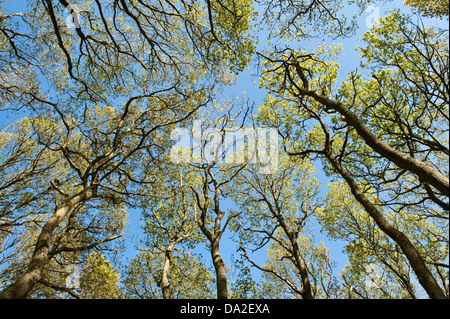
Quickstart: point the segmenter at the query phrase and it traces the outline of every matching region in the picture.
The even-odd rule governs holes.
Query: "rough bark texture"
[[[5,299],[20,299],[28,297],[37,281],[41,279],[42,270],[43,270],[46,263],[51,257],[49,254],[50,246],[50,242],[55,229],[59,226],[61,222],[71,211],[74,206],[86,200],[90,199],[93,195],[93,191],[86,191],[79,195],[75,196],[70,199],[57,209],[53,215],[46,223],[43,227],[39,235],[35,245],[35,249],[30,262],[26,271],[23,275],[19,277],[16,281],[6,288],[0,293],[0,298]]]

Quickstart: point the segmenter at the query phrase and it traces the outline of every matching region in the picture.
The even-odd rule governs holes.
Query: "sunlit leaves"
[[[121,297],[121,294],[119,286],[119,274],[117,270],[113,268],[110,262],[105,259],[104,255],[94,252],[88,256],[86,265],[83,268],[80,278],[80,291],[81,289],[80,297],[88,299],[117,299]]]
[[[404,0],[404,4],[417,10],[425,16],[430,17],[434,17],[447,18],[448,21],[449,11],[449,4],[448,0],[445,0],[437,2],[426,0]]]

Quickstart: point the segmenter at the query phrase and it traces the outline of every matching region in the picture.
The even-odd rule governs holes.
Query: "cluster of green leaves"
[[[404,3],[406,6],[411,7],[427,17],[434,17],[447,18],[448,21],[449,13],[449,4],[448,0],[444,0],[442,1],[436,2],[425,0],[405,0]]]
[[[345,285],[352,289],[353,297],[366,298],[415,298],[423,296],[423,292],[415,280],[409,261],[405,259],[404,251],[380,230],[379,226],[367,213],[359,204],[354,197],[357,184],[367,200],[372,202],[385,221],[408,236],[444,292],[448,291],[446,269],[433,266],[439,264],[445,268],[448,249],[448,194],[433,189],[422,179],[396,165],[395,160],[377,152],[363,140],[354,122],[350,122],[340,111],[345,104],[376,137],[396,150],[419,160],[446,177],[448,170],[448,30],[416,24],[413,18],[394,10],[363,35],[364,45],[359,48],[362,60],[361,71],[351,73],[346,81],[335,87],[339,66],[336,62],[338,51],[318,49],[314,52],[289,49],[267,52],[263,56],[261,86],[268,91],[264,105],[259,110],[259,122],[278,128],[283,137],[286,151],[292,156],[319,157],[328,176],[344,182],[332,184],[324,207],[318,216],[323,228],[329,236],[348,242],[346,248],[350,261],[342,275]],[[366,290],[367,266],[375,263],[383,273],[383,281],[376,289]]]
[[[215,94],[213,89],[228,83],[234,71],[243,69],[250,59],[254,44],[249,34],[254,14],[246,2],[205,3],[201,6],[191,1],[108,1],[80,1],[69,4],[80,12],[81,23],[79,28],[67,28],[66,21],[70,16],[67,1],[37,0],[29,1],[26,13],[8,15],[1,13],[1,47],[2,79],[1,85],[2,111],[25,110],[27,115],[18,128],[11,126],[2,131],[2,209],[1,222],[2,246],[6,246],[2,267],[2,288],[8,287],[3,296],[27,297],[46,287],[77,295],[75,291],[64,290],[65,265],[90,263],[89,251],[95,248],[117,252],[121,250],[120,241],[113,241],[122,236],[126,221],[126,208],[137,206],[153,181],[159,164],[168,160],[163,156],[172,143],[170,133],[176,124],[188,119]],[[96,292],[77,296],[102,296]],[[19,237],[28,239],[17,245]],[[109,246],[112,241],[116,242],[115,248]],[[207,19],[210,12],[214,20]],[[22,259],[20,268],[16,262]],[[95,268],[98,262],[89,264]]]
[[[171,292],[171,298],[190,299],[210,299],[215,297],[214,286],[214,278],[205,263],[198,258],[189,254],[174,254],[169,276]],[[164,262],[164,254],[160,252],[141,251],[137,256],[132,258],[122,280],[124,293],[124,298],[145,299],[161,299],[163,297],[160,285]]]

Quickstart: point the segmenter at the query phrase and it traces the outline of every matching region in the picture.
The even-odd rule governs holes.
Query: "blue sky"
[[[257,106],[263,102],[265,93],[259,86],[256,64],[254,62],[250,67],[245,70],[238,76],[238,80],[234,86],[223,93],[221,96],[242,99],[242,95]],[[347,72],[354,70],[357,66],[356,62],[359,55],[354,49],[358,42],[358,37],[367,30],[365,25],[365,21],[369,15],[369,13],[359,19],[360,28],[356,37],[343,41],[344,47],[344,53],[340,59],[341,67],[341,76],[345,76]],[[142,235],[140,227],[142,220],[139,211],[130,210],[129,213],[130,224],[127,233],[127,251],[126,256],[131,257],[135,256],[134,241]],[[343,247],[342,243],[331,241],[317,233],[318,235],[317,240],[324,240],[332,255],[338,264],[338,268],[342,268],[346,261],[346,257],[341,252]],[[13,1],[8,1],[4,4],[6,13],[26,12],[26,0],[15,0]],[[235,245],[225,238],[221,246],[224,257],[229,264],[231,264],[230,257],[235,251]],[[260,31],[256,36],[259,41],[257,50],[261,51],[268,47],[266,36],[268,32]],[[1,126],[3,127],[17,119],[21,115],[2,113]],[[322,173],[320,167],[317,167],[317,175],[323,187],[323,194],[326,194],[326,185],[329,181],[327,177]],[[264,254],[260,254],[259,256],[255,256],[255,261],[262,263],[264,262]],[[381,9],[388,9],[390,6],[382,6]],[[229,201],[224,201],[225,206],[229,205]],[[315,42],[310,43],[314,48]]]
[[[326,44],[339,43],[343,43],[343,51],[338,61],[341,66],[338,81],[342,81],[346,79],[348,73],[355,70],[359,67],[359,53],[355,48],[363,43],[360,40],[364,32],[369,30],[368,26],[377,15],[377,11],[369,7],[367,12],[363,13],[358,20],[358,24],[359,28],[355,36],[346,39],[326,40]],[[257,112],[257,105],[264,103],[265,91],[259,88],[259,82],[256,65],[254,64],[239,74],[237,82],[232,89],[225,92],[224,96],[239,96],[245,91],[245,98],[248,98],[255,103],[255,111]],[[343,251],[344,247],[344,242],[329,239],[320,232],[320,226],[317,222],[313,221],[307,225],[315,231],[317,245],[322,240],[329,249],[331,255],[336,264],[336,269],[335,274],[337,275],[344,266],[348,259]],[[316,175],[321,184],[321,195],[325,196],[327,192],[327,184],[331,181],[322,171],[320,161],[315,161]],[[227,261],[231,262],[230,256],[234,253],[235,246],[232,242],[228,240],[221,245],[222,253]],[[268,33],[263,31],[258,34],[258,44],[257,51],[260,52],[266,49],[270,49],[265,38]],[[387,2],[389,3],[378,2],[379,16],[382,17],[390,10],[396,7],[395,3]],[[257,254],[253,255],[251,259],[260,264],[264,264],[266,255],[263,250]],[[318,43],[315,41],[310,41],[304,49],[312,48],[316,50]],[[259,271],[255,270],[254,274],[257,279],[259,276]],[[353,11],[348,11],[348,17],[352,17]],[[378,3],[374,1],[374,6]],[[291,46],[296,44],[290,43]]]
[[[341,40],[338,39],[333,42],[343,42],[343,53],[338,61],[341,66],[339,80],[344,80],[348,73],[358,68],[359,64],[359,54],[355,49],[356,46],[362,44],[360,40],[362,34],[368,30],[367,23],[376,15],[376,11],[372,10],[363,14],[358,20],[359,29],[354,37]],[[255,64],[251,64],[253,65],[238,75],[238,80],[233,88],[227,90],[220,96],[233,98],[237,97],[241,98],[242,92],[246,92],[245,97],[255,104],[255,108],[264,101],[265,92],[259,88],[259,84]],[[141,226],[142,219],[139,211],[130,210],[129,214],[130,222],[128,229],[126,247],[127,248],[126,257],[134,257],[136,252],[134,245],[136,239],[142,235]],[[332,257],[337,264],[336,275],[345,264],[347,260],[346,256],[342,252],[344,246],[342,242],[334,241],[328,239],[321,234],[319,225],[317,223],[312,225],[316,231],[316,240],[323,240],[330,251]],[[236,247],[232,241],[226,237],[231,234],[228,230],[221,245],[221,250],[224,258],[227,264],[231,265],[231,257],[234,253],[237,260]],[[14,0],[4,4],[6,13],[12,13],[25,11],[26,0]],[[401,5],[404,1],[394,1],[392,2],[374,2],[378,7],[380,11],[380,17],[384,16],[386,12]],[[322,172],[320,163],[316,163],[317,177],[321,183],[322,187],[322,195],[326,195],[329,180]],[[268,47],[265,37],[268,34],[265,32],[258,33],[259,42],[257,50],[260,51]],[[9,117],[2,113],[3,118],[1,119],[0,126],[1,127],[15,119],[17,115]],[[264,264],[264,252],[254,257],[259,264]],[[317,46],[317,42],[311,42],[307,45],[313,48]],[[227,207],[232,208],[233,207],[228,200],[223,202]],[[209,259],[209,253],[205,252],[206,261],[210,262]],[[350,17],[353,13],[350,9],[348,13]],[[255,277],[260,276],[255,270]]]
[[[359,69],[360,57],[360,53],[356,50],[357,46],[363,45],[361,38],[364,33],[369,30],[376,18],[382,18],[388,14],[391,10],[401,8],[403,12],[410,13],[411,11],[407,8],[403,7],[403,1],[374,1],[357,20],[358,26],[356,34],[350,38],[338,39],[325,39],[325,43],[329,45],[333,43],[342,43],[343,51],[337,61],[340,65],[337,88],[340,82],[345,80],[350,72],[355,71]],[[265,94],[264,90],[260,89],[255,63],[238,76],[238,80],[233,89],[228,90],[224,95],[227,96],[240,96],[242,92],[245,92],[245,97],[255,103],[255,110],[257,113],[258,105],[263,103]],[[314,230],[316,243],[319,244],[322,240],[328,248],[332,258],[336,263],[335,276],[344,267],[348,260],[344,250],[345,243],[343,241],[331,240],[325,236],[320,231],[320,226],[315,220],[307,225]],[[319,180],[322,188],[321,195],[325,196],[328,189],[327,184],[331,181],[322,171],[320,162],[316,160],[316,176]],[[235,245],[229,240],[225,241],[221,246],[222,254],[227,262],[231,264],[231,257],[235,250]],[[267,32],[260,32],[258,35],[259,43],[256,51],[260,52],[266,49],[270,49],[265,38]],[[257,254],[252,256],[253,260],[261,265],[264,264],[266,255],[263,249]],[[299,45],[297,48],[304,49],[316,49],[319,41],[311,41],[311,42]],[[353,15],[354,11],[350,9],[345,14],[349,18]],[[259,278],[260,272],[256,269],[253,273],[255,278]],[[433,23],[444,23],[436,19]],[[295,46],[294,42],[287,45]]]

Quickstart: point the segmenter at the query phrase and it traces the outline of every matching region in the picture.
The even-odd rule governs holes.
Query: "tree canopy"
[[[13,2],[0,1],[0,208],[0,298],[155,299],[205,298],[386,299],[449,299],[449,58],[448,1],[407,1],[381,2],[391,7],[372,24],[360,23],[367,15],[370,1],[264,0],[125,0],[103,1],[30,0]],[[334,240],[342,244],[343,252],[326,246]],[[251,95],[243,93],[245,84],[253,87]],[[349,42],[356,53],[346,58]]]

